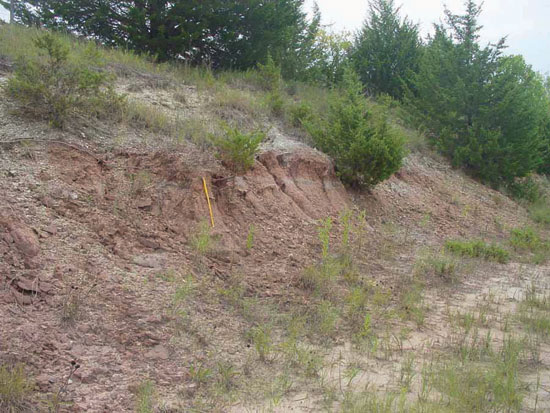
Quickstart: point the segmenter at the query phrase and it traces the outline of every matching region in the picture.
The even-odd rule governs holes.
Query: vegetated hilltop
[[[329,157],[311,147],[311,135],[324,133],[312,119],[329,111],[328,102],[355,100],[352,76],[346,94],[297,83],[285,84],[269,68],[237,73],[154,64],[132,54],[104,49],[60,35],[42,37],[36,30],[0,26],[0,80],[6,87],[0,106],[0,406],[8,411],[291,411],[540,411],[550,408],[548,258],[550,254],[547,205],[521,204],[467,177],[429,149],[422,135],[405,127],[398,108],[369,100],[365,108],[377,126],[371,135],[404,139],[409,152],[397,173],[368,191],[343,186]],[[63,88],[32,96],[28,80],[34,69],[45,76],[71,76]],[[38,50],[32,39],[38,37],[62,70],[48,72],[40,63],[23,73],[21,56],[30,59]],[[210,193],[214,224],[212,229],[203,178]],[[543,191],[550,187],[544,178],[536,178]],[[335,159],[347,159],[341,151]]]

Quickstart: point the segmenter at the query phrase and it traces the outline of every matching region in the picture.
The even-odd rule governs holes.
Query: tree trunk
[[[11,0],[10,3],[10,24],[13,24],[15,21],[15,4],[16,0]]]

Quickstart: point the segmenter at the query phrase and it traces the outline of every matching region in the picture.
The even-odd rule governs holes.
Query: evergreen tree
[[[502,39],[495,45],[479,46],[479,33],[482,27],[477,23],[481,9],[473,0],[467,0],[465,14],[457,15],[446,10],[446,26],[437,25],[435,34],[429,41],[422,58],[419,71],[408,94],[411,110],[415,111],[432,133],[433,141],[443,153],[450,157],[455,165],[464,167],[474,175],[495,185],[525,176],[536,169],[541,162],[541,128],[544,100],[544,91],[539,78],[521,57],[501,57],[506,42]]]
[[[362,29],[355,39],[352,55],[355,68],[366,88],[370,93],[377,94],[384,93],[401,100],[403,94],[404,84],[408,84],[411,74],[417,70],[419,60],[421,45],[418,32],[418,26],[410,22],[407,18],[401,19],[399,15],[400,9],[396,7],[393,0],[372,0],[369,6],[369,13]]]
[[[542,123],[541,129],[541,133],[543,141],[543,151],[542,156],[543,160],[538,172],[550,175],[550,76],[548,76],[544,79],[541,79],[544,85],[545,89],[545,93],[546,99],[545,108]]]
[[[348,67],[344,73],[341,90],[336,92],[331,100],[327,116],[323,118],[304,122],[316,145],[322,151],[330,155],[334,161],[337,173],[344,183],[358,187],[371,187],[388,178],[400,168],[404,154],[404,138],[388,124],[387,119],[369,109],[368,101],[363,94],[361,81],[356,73]]]
[[[50,28],[67,30],[78,35],[96,39],[107,45],[119,45],[150,54],[162,61],[170,59],[184,59],[193,63],[208,63],[215,67],[243,69],[255,67],[257,63],[265,61],[269,52],[281,67],[284,76],[295,77],[308,67],[310,54],[319,25],[320,16],[316,15],[311,23],[303,10],[304,0],[123,0],[28,0],[18,2],[16,13],[18,22],[29,25],[38,24]]]

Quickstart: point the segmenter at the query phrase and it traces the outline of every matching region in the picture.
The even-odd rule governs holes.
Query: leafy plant
[[[352,227],[352,212],[347,209],[342,212],[340,217],[341,219],[343,228],[342,233],[341,248],[343,254],[348,254],[350,245],[350,238]]]
[[[371,187],[388,178],[401,167],[402,160],[404,156],[404,137],[394,128],[389,124],[384,114],[371,111],[363,94],[362,86],[356,74],[348,69],[345,74],[341,92],[335,93],[332,99],[327,116],[321,117],[311,121],[304,122],[305,127],[312,137],[315,144],[319,149],[333,158],[337,174],[344,183],[357,187]]]
[[[202,220],[198,225],[198,227],[195,232],[190,239],[190,243],[194,251],[200,255],[204,255],[210,251],[214,247],[215,243],[215,239],[211,233],[211,224],[206,220]]]
[[[212,371],[210,368],[206,367],[201,363],[193,363],[189,368],[189,373],[192,380],[195,383],[199,386],[206,384],[210,379],[212,375]]]
[[[225,391],[229,391],[233,388],[235,379],[238,375],[238,374],[234,367],[231,363],[227,362],[219,362],[217,366],[217,373],[218,373],[217,377],[218,383]]]
[[[520,250],[536,250],[542,246],[542,242],[539,235],[531,228],[527,227],[525,228],[520,228],[512,229],[510,233],[510,243],[515,249]]]
[[[448,240],[445,244],[445,249],[450,252],[462,256],[466,256],[474,258],[483,258],[490,261],[495,261],[501,263],[506,263],[509,259],[509,252],[494,244],[488,244],[481,240],[473,241],[464,241]]]
[[[95,55],[91,63],[81,62],[71,62],[70,57],[70,49],[53,34],[45,33],[34,39],[33,44],[38,50],[38,55],[28,58],[21,58],[17,66],[14,77],[10,78],[7,85],[7,92],[19,102],[24,110],[46,118],[56,127],[62,128],[73,113],[79,112],[99,116],[105,116],[117,111],[121,107],[122,99],[112,91],[110,77],[106,72],[95,69],[102,64]]]
[[[321,300],[313,309],[311,316],[312,323],[315,328],[314,332],[324,339],[331,338],[335,336],[340,318],[338,309],[329,301],[325,300]]]
[[[268,52],[265,64],[259,63],[257,65],[261,86],[264,90],[273,92],[273,91],[277,92],[280,91],[282,83],[281,70],[280,66],[276,64],[270,52]]]
[[[253,247],[254,243],[255,232],[256,230],[254,225],[252,224],[251,224],[248,231],[246,243],[246,248],[249,252]]]
[[[193,293],[195,286],[193,280],[193,278],[190,274],[177,288],[174,294],[173,299],[173,307],[176,309],[182,305]]]
[[[538,183],[530,176],[522,179],[516,179],[508,184],[505,189],[514,199],[519,200],[525,200],[529,202],[534,203],[538,201],[543,197],[541,189]]]
[[[412,73],[418,70],[418,66],[421,54],[421,43],[418,26],[406,18],[402,19],[399,15],[400,7],[396,6],[393,0],[371,0],[369,4],[369,9],[367,18],[353,45],[351,59],[365,86],[371,93],[376,94],[385,93],[397,99],[402,97],[405,86],[409,81]]]
[[[260,143],[265,139],[266,133],[260,130],[250,133],[242,133],[236,128],[225,126],[225,137],[214,137],[213,141],[218,150],[218,155],[224,165],[230,169],[237,173],[244,173],[253,166],[255,156],[259,148]]]
[[[520,251],[526,251],[534,253],[533,262],[536,264],[541,264],[547,261],[550,255],[550,242],[541,239],[540,235],[531,228],[528,227],[522,228],[513,229],[510,234],[510,243],[515,250]]]
[[[416,114],[422,125],[428,128],[433,144],[457,166],[462,167],[471,174],[494,186],[508,184],[513,188],[516,184],[516,178],[522,178],[537,170],[543,161],[544,145],[541,128],[545,115],[548,111],[548,101],[541,78],[520,56],[504,56],[505,38],[484,47],[480,44],[480,32],[482,27],[479,23],[482,5],[472,0],[467,0],[465,13],[457,14],[445,9],[445,24],[436,25],[434,35],[430,37],[423,51],[418,72],[413,77],[413,84],[408,91],[409,109]],[[519,192],[528,191],[523,196],[530,196],[531,189],[521,187]]]
[[[415,267],[417,271],[426,275],[433,275],[451,283],[456,281],[457,276],[457,272],[460,266],[460,264],[456,257],[449,256],[448,254],[442,252],[437,254],[435,253],[431,254],[426,257],[419,260]]]
[[[529,211],[531,218],[537,223],[546,225],[550,225],[550,202],[546,199],[541,199],[529,206]]]
[[[248,334],[250,339],[251,339],[261,361],[264,362],[268,361],[269,356],[271,353],[273,348],[271,335],[269,329],[265,326],[259,326],[251,329]]]
[[[295,127],[302,127],[303,123],[311,120],[313,116],[313,112],[311,107],[308,103],[304,102],[300,102],[291,106],[289,110],[290,123]]]

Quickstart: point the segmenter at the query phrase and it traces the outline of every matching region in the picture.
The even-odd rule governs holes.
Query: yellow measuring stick
[[[210,216],[211,220],[211,225],[213,229],[214,226],[214,221],[212,209],[210,200],[207,187],[206,181],[204,177],[203,178],[203,184],[204,190],[208,205],[209,209]]]

